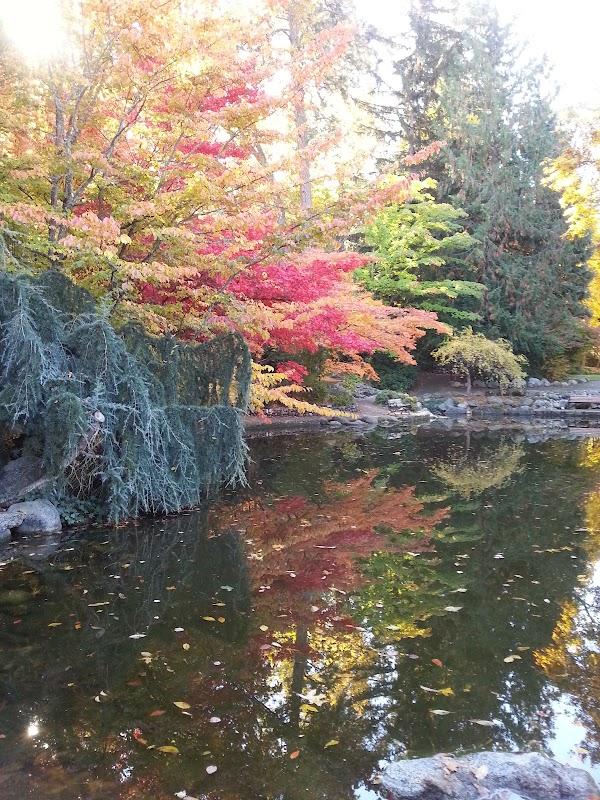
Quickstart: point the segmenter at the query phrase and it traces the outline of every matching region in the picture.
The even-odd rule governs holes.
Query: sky
[[[600,0],[503,0],[495,0],[503,21],[513,23],[520,39],[528,43],[528,52],[537,57],[546,55],[553,68],[553,76],[559,90],[556,104],[566,114],[571,107],[575,109],[600,107],[600,60],[599,41],[600,19]],[[360,15],[389,34],[402,31],[404,27],[409,0],[354,0]]]
[[[570,108],[578,109],[600,107],[600,59],[598,35],[600,28],[600,0],[499,0],[495,0],[504,21],[513,21],[520,38],[527,41],[532,55],[547,55],[554,68],[554,78],[559,87],[558,106],[566,114]],[[19,41],[28,58],[43,55],[49,43],[56,40],[58,24],[56,17],[57,0],[0,0],[0,19]],[[359,13],[367,20],[389,34],[403,30],[409,0],[355,0]]]

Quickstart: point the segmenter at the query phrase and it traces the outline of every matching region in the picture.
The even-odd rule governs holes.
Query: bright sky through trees
[[[600,4],[594,0],[573,0],[568,4],[548,0],[497,0],[497,5],[505,20],[514,21],[521,36],[529,42],[532,56],[546,54],[554,67],[555,78],[560,87],[558,101],[561,107],[594,106],[600,99],[600,78],[594,65],[597,32],[600,21]],[[59,16],[57,12],[58,0],[0,0],[0,19],[29,61],[41,60],[60,48],[63,42]],[[388,33],[404,30],[409,0],[355,0],[360,16]]]
[[[597,106],[600,100],[600,77],[596,67],[597,49],[597,33],[600,22],[600,3],[595,0],[572,0],[568,4],[554,0],[496,0],[495,4],[506,22],[514,22],[518,34],[529,43],[531,56],[547,55],[554,69],[554,77],[560,88],[558,103],[560,107]],[[391,36],[406,29],[406,14],[411,0],[356,0],[356,6],[362,17]]]

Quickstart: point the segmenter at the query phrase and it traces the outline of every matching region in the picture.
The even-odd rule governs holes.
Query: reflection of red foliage
[[[307,499],[301,496],[294,496],[277,501],[275,504],[275,510],[277,513],[290,515],[297,514],[304,511],[308,504]]]
[[[299,604],[292,598],[306,592],[349,591],[357,587],[361,580],[359,560],[379,550],[423,552],[431,549],[430,532],[448,514],[445,509],[425,513],[423,504],[415,495],[415,486],[396,489],[377,489],[372,485],[376,472],[372,471],[346,485],[332,485],[328,488],[337,495],[325,505],[318,505],[305,498],[296,496],[277,500],[272,505],[254,501],[247,504],[243,510],[235,506],[218,509],[220,524],[229,516],[236,527],[243,525],[255,548],[261,551],[262,560],[251,560],[255,586],[266,595],[271,591],[279,603],[296,617]],[[390,535],[376,530],[380,525],[393,531]],[[407,540],[406,533],[415,535]]]

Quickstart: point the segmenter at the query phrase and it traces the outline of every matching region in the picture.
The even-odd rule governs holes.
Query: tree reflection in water
[[[483,747],[544,746],[554,736],[550,702],[563,690],[576,696],[588,731],[590,757],[597,759],[596,689],[587,676],[595,666],[597,634],[597,596],[581,589],[592,533],[577,533],[590,509],[594,470],[577,442],[552,441],[534,446],[500,437],[457,437],[432,435],[299,438],[255,442],[249,490],[200,511],[115,532],[96,529],[66,539],[46,561],[28,555],[28,547],[12,548],[0,571],[0,639],[4,656],[0,671],[3,701],[0,717],[0,793],[3,798],[168,798],[181,791],[209,800],[353,798],[383,760],[397,756]]]

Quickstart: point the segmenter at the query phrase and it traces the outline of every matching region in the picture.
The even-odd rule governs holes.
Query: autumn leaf
[[[173,701],[173,704],[178,708],[184,710],[190,709],[192,707],[187,702],[181,701]]]
[[[325,743],[324,748],[327,748],[335,746],[339,744],[339,741],[335,739],[332,739]]]
[[[298,750],[294,750],[296,751],[291,752],[289,758],[291,759],[289,760],[294,760],[298,758],[300,754],[300,751]]]
[[[171,754],[179,754],[179,751],[177,747],[172,745],[165,745],[155,748],[160,752]]]

